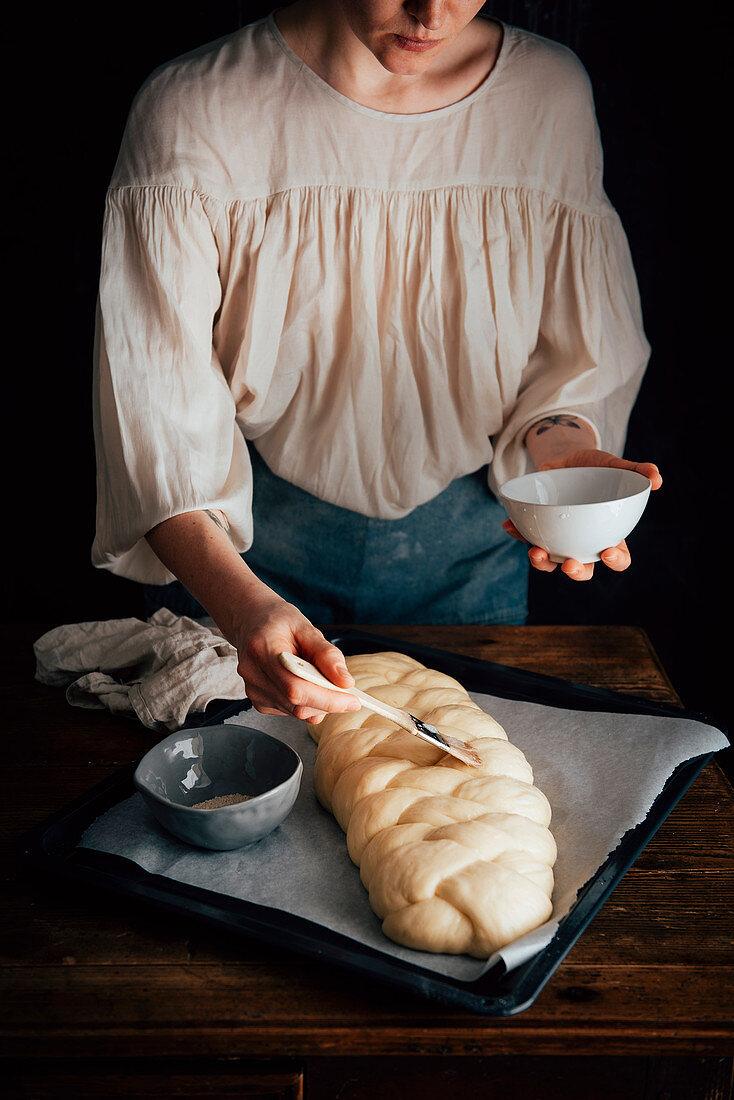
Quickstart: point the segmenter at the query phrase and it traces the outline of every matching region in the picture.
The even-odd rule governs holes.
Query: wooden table
[[[43,1097],[73,1096],[296,1097],[323,1100],[502,1096],[503,1100],[572,1097],[716,1098],[730,1096],[734,1047],[732,920],[734,853],[734,791],[715,762],[706,767],[530,1008],[513,1018],[488,1018],[438,1007],[422,999],[270,946],[238,938],[113,897],[44,881],[17,868],[12,847],[24,831],[148,749],[153,735],[133,722],[67,706],[62,691],[34,683],[31,644],[47,625],[5,627],[2,830],[4,842],[0,1009],[4,1076],[12,1096]],[[446,627],[368,627],[364,629],[676,705],[677,697],[642,630],[624,627]]]

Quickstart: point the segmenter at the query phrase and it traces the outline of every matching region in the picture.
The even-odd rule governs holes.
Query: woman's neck
[[[354,101],[370,108],[391,113],[420,113],[438,109],[465,98],[485,80],[493,68],[500,50],[502,39],[502,25],[483,18],[473,18],[432,62],[423,55],[407,55],[403,71],[390,71],[355,33],[346,18],[340,0],[297,0],[294,4],[274,11],[274,19],[285,40],[302,61],[333,88]]]

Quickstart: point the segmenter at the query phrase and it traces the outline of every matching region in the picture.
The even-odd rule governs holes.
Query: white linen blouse
[[[358,104],[333,88],[301,61],[282,36],[272,14],[160,67],[145,81],[132,106],[106,200],[95,348],[94,420],[98,475],[97,531],[92,552],[94,565],[139,581],[161,584],[174,579],[145,541],[145,532],[172,515],[203,508],[223,510],[240,553],[252,543],[250,438],[274,473],[328,502],[374,517],[400,518],[459,478],[489,462],[491,488],[532,468],[523,440],[527,427],[544,415],[573,412],[593,425],[601,447],[621,454],[629,416],[649,355],[626,236],[602,186],[602,157],[588,76],[575,55],[563,46],[507,24],[498,60],[486,80],[462,100],[430,112],[394,115]]]

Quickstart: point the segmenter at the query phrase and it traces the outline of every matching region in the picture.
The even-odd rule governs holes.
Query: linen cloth
[[[37,681],[54,686],[67,686],[66,697],[70,705],[92,709],[108,709],[113,713],[136,717],[148,728],[175,731],[184,725],[190,713],[203,711],[213,699],[236,700],[246,698],[244,682],[237,672],[237,653],[215,626],[178,616],[164,608],[157,611],[147,622],[134,618],[62,625],[46,633],[34,643]]]
[[[602,448],[621,454],[628,420],[648,356],[635,277],[624,230],[603,189],[601,148],[588,76],[567,48],[507,24],[496,65],[482,84],[460,101],[430,112],[396,115],[357,104],[326,83],[289,48],[272,14],[161,67],[148,78],[134,100],[106,200],[95,357],[95,433],[98,467],[97,532],[91,556],[96,565],[140,581],[162,584],[174,579],[143,538],[149,528],[176,514],[205,507],[225,511],[239,552],[252,545],[250,439],[274,473],[324,501],[379,519],[398,519],[440,493],[452,481],[488,464],[492,489],[530,468],[523,434],[540,416],[571,411],[592,423]]]

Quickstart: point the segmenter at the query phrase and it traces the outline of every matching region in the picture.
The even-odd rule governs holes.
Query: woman
[[[610,464],[637,469],[659,486],[657,467],[618,458],[648,355],[626,238],[601,186],[601,155],[587,75],[568,49],[479,15],[480,0],[298,0],[229,36],[165,65],[149,77],[133,105],[107,199],[97,330],[95,429],[98,453],[98,524],[94,564],[148,584],[163,585],[177,578],[237,648],[247,692],[257,710],[319,721],[325,712],[358,708],[357,700],[306,684],[282,670],[276,653],[289,649],[314,662],[336,685],[352,686],[342,656],[310,621],[524,621],[528,561],[541,572],[556,568],[539,547],[525,551],[492,492],[505,480],[534,467]],[[601,556],[613,571],[630,565],[624,543]],[[561,568],[572,579],[588,580],[593,567],[567,560]]]

